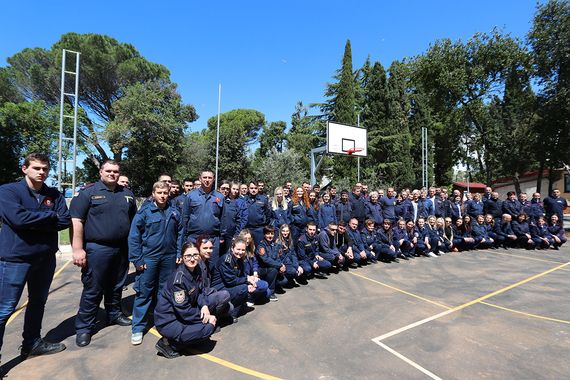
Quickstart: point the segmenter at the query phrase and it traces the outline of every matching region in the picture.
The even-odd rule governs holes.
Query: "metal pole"
[[[62,191],[62,165],[63,133],[63,119],[64,107],[65,77],[66,53],[65,48],[62,52],[62,61],[61,80],[60,103],[59,134],[58,159],[58,163],[57,174],[58,182],[57,186],[59,191]]]
[[[72,197],[75,193],[76,183],[76,168],[77,146],[77,116],[78,110],[79,88],[79,75],[80,53],[76,51],[75,82],[75,90],[74,113],[74,119],[73,142],[73,163],[72,186]]]
[[[219,188],[218,187],[218,176],[219,154],[219,144],[220,122],[220,116],[221,94],[221,82],[219,85],[218,107],[217,131],[216,136],[216,154],[215,175],[215,189]]]
[[[426,191],[429,187],[429,158],[428,139],[428,132],[427,128],[424,127],[425,133],[425,146],[426,170],[426,186],[425,184]]]
[[[358,156],[357,159],[357,182],[360,182],[360,156]],[[360,113],[358,113],[357,116],[357,126],[360,127]]]

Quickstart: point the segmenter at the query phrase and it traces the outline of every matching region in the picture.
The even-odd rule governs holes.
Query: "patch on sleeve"
[[[263,256],[265,253],[265,249],[264,247],[260,247],[259,250],[259,255]]]
[[[184,303],[186,297],[184,289],[179,291],[176,291],[172,294],[174,294],[174,300],[176,304],[180,304]]]

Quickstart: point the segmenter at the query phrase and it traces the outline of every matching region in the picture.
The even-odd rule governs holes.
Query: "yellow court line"
[[[196,350],[191,350],[193,354],[195,354],[200,357],[207,360],[231,369],[240,372],[260,379],[271,380],[281,380],[281,378],[276,377],[260,372],[244,367],[220,358],[214,356],[206,353],[201,353]],[[162,338],[162,336],[153,326],[149,331],[149,332],[159,338]]]
[[[492,307],[507,311],[518,314],[524,315],[530,317],[561,323],[570,324],[570,321],[557,319],[543,316],[529,313],[512,309],[501,306],[495,304],[484,302],[479,302],[482,304]]]
[[[563,264],[533,276],[529,277],[514,284],[510,285],[488,294],[453,308],[443,312],[408,325],[392,331],[372,339],[375,343],[403,332],[431,321],[442,317],[452,313],[466,308],[480,302],[505,292],[514,288],[558,270],[570,264],[569,262]]]
[[[503,255],[520,258],[529,260],[545,262],[552,263],[562,264],[564,262],[561,262],[553,260],[543,259],[532,257],[525,256],[507,253],[505,252],[499,252],[488,250],[485,251],[487,252],[502,255]],[[566,271],[570,271],[570,269],[564,269],[564,268],[560,270]]]
[[[355,276],[360,277],[367,280],[399,292],[410,296],[424,301],[435,305],[449,310],[453,308],[437,302],[412,293],[395,287],[381,282],[367,277],[353,272],[347,272]]]
[[[25,302],[25,303],[15,310],[6,323],[6,326],[12,322],[27,306],[28,305],[28,301]],[[56,272],[55,273],[52,279],[52,282],[72,261],[73,260],[68,260],[70,261],[65,262],[63,266]]]

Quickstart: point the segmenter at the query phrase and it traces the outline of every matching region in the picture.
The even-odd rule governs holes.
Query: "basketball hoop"
[[[349,155],[349,156],[353,154],[354,153],[360,152],[364,150],[363,148],[352,148],[347,150],[347,155]]]

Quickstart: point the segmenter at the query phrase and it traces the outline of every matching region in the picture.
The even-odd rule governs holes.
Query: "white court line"
[[[441,378],[408,358],[379,341],[375,341],[377,344],[386,350],[407,363],[420,371],[431,378],[435,380],[442,380]]]
[[[383,340],[434,320],[463,309],[500,294],[531,281],[568,266],[570,262],[568,262],[532,276],[520,281],[488,294],[463,304],[430,317],[421,320],[398,329],[392,331],[378,337],[370,339],[375,343],[386,350],[433,379],[441,379],[421,366],[387,346],[381,342]]]

